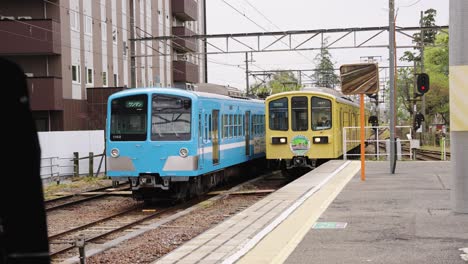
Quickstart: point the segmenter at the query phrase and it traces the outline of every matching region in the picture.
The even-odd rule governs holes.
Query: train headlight
[[[272,137],[272,144],[287,144],[287,137]]]
[[[189,152],[187,148],[181,148],[179,151],[179,155],[184,158],[188,156],[188,152]]]
[[[328,137],[326,136],[320,136],[316,137],[313,137],[313,143],[316,144],[327,144],[328,142]]]
[[[115,158],[117,158],[120,154],[120,153],[119,149],[115,148],[114,148],[110,151],[110,155]]]

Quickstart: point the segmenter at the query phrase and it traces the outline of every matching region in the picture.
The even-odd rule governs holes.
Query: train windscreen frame
[[[134,95],[112,99],[111,104],[110,138],[111,141],[145,141],[147,138],[147,112],[148,97],[144,94],[139,95]]]
[[[270,101],[268,106],[269,110],[269,127],[271,130],[275,130],[286,131],[289,129],[288,112],[288,99],[287,97],[283,97],[278,99]]]
[[[313,96],[311,99],[312,129],[313,131],[332,129],[332,104],[331,100],[319,97]]]
[[[291,120],[292,124],[291,124],[293,132],[294,131],[307,131],[308,129],[308,98],[305,96],[295,96],[291,98]]]
[[[187,141],[191,139],[191,124],[192,108],[191,99],[187,97],[161,94],[156,94],[152,96],[151,127],[151,141]]]

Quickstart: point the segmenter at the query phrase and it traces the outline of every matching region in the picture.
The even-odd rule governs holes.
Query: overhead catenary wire
[[[269,31],[257,23],[245,14],[224,0],[223,1],[224,3],[233,9],[238,13],[242,15],[247,19],[265,31]],[[282,29],[276,25],[252,4],[247,0],[244,0],[244,1],[271,24],[279,30],[282,31]],[[299,51],[295,52],[303,57],[308,61],[312,63],[316,63]],[[305,77],[310,78],[310,76],[306,75],[302,72],[300,72],[301,76]],[[254,66],[266,71],[266,70],[256,65],[252,64],[252,66]],[[288,44],[279,39],[281,43],[282,43],[286,45]],[[278,41],[278,37],[274,37],[277,39]]]

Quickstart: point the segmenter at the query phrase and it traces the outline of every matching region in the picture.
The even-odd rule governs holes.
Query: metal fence
[[[381,132],[390,130],[388,126],[365,126],[365,141],[366,145],[374,145],[374,153],[365,153],[366,159],[387,160],[390,155],[389,151],[390,147],[390,140],[388,136],[384,136]],[[407,156],[408,159],[413,159],[413,148],[419,148],[419,140],[411,138],[412,130],[412,126],[396,126],[396,137],[397,149],[396,147],[397,158],[400,160]],[[360,144],[360,127],[343,127],[343,150],[348,149],[348,145],[353,144],[351,145]],[[344,160],[355,157],[359,158],[361,154],[345,153],[343,154]],[[386,151],[381,151],[381,144],[384,144]],[[403,148],[408,148],[409,152],[406,154],[403,152]]]
[[[74,152],[72,157],[49,157],[41,158],[41,168],[40,173],[42,181],[55,181],[59,183],[62,179],[67,177],[90,176],[97,176],[101,174],[101,171],[106,172],[105,154],[104,153],[96,155],[90,151],[88,156],[82,157],[80,158],[78,152]],[[83,160],[87,160],[87,165],[88,171],[84,172],[80,170],[80,162],[85,161]],[[94,170],[94,159],[99,159],[99,163],[98,168]]]

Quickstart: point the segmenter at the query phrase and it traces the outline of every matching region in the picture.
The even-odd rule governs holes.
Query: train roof
[[[339,91],[330,88],[322,87],[306,87],[301,90],[295,91],[291,91],[283,92],[271,95],[266,98],[266,100],[267,100],[281,96],[291,95],[298,94],[311,94],[322,95],[333,98],[337,101],[342,103],[354,105],[358,106],[358,103],[352,100],[350,97],[343,94]]]
[[[133,88],[121,91],[110,96],[112,97],[119,96],[130,95],[138,93],[143,93],[148,94],[158,92],[158,93],[179,95],[180,96],[184,96],[204,98],[213,98],[225,100],[232,100],[250,102],[264,103],[264,100],[254,99],[245,97],[241,97],[225,95],[216,93],[197,91],[193,91],[176,88],[168,87],[161,88],[159,87],[152,87],[150,88]]]

